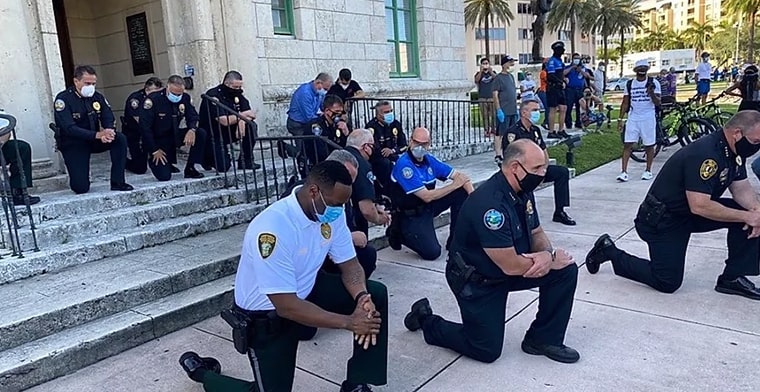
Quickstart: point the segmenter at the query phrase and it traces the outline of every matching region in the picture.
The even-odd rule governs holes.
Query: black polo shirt
[[[369,224],[362,214],[358,203],[363,200],[368,200],[374,203],[375,197],[375,191],[374,186],[375,180],[375,176],[369,163],[361,154],[359,150],[349,145],[345,150],[351,153],[357,160],[359,165],[357,177],[352,186],[352,193],[351,198],[352,212],[354,224],[352,227],[368,235],[368,230]]]
[[[503,149],[510,143],[516,140],[523,139],[530,139],[540,146],[543,151],[547,148],[540,129],[536,126],[532,124],[529,128],[525,128],[521,118],[516,124],[506,130],[506,135],[503,139],[506,143],[503,142]]]
[[[459,252],[467,264],[474,266],[478,272],[488,277],[497,278],[504,276],[503,272],[490,258],[483,249],[490,248],[514,248],[517,254],[530,253],[532,244],[531,232],[540,226],[533,193],[514,192],[503,173],[499,171],[472,192],[462,205],[454,235],[450,248],[451,252]]]
[[[351,80],[348,86],[344,89],[342,85],[339,84],[339,82],[334,83],[330,89],[329,89],[327,94],[335,95],[341,98],[345,102],[346,100],[355,96],[357,92],[362,90],[361,86],[355,80]]]

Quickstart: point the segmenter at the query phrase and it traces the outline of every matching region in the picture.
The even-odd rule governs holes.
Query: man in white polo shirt
[[[621,106],[618,124],[620,132],[624,132],[623,138],[624,146],[622,161],[622,171],[617,177],[618,182],[628,182],[627,168],[633,146],[640,139],[646,150],[646,169],[641,175],[641,180],[650,180],[654,177],[651,171],[654,154],[654,147],[656,143],[656,106],[660,106],[661,87],[657,79],[647,76],[649,65],[647,59],[636,61],[634,68],[636,78],[628,81],[624,90],[624,97]],[[627,124],[624,121],[627,114],[628,118]]]
[[[708,94],[710,90],[712,67],[710,63],[710,56],[708,52],[703,52],[701,55],[701,60],[696,68],[697,92],[701,100],[702,106],[706,103]]]
[[[348,361],[346,381],[342,383],[341,392],[371,392],[369,385],[385,385],[387,377],[387,289],[382,283],[366,280],[364,272],[356,257],[350,231],[347,226],[343,206],[351,196],[352,179],[346,167],[340,162],[326,161],[313,166],[305,183],[289,196],[276,202],[255,217],[246,232],[235,284],[235,313],[246,321],[244,337],[236,340],[236,350],[247,353],[254,373],[255,382],[248,382],[217,374],[205,364],[209,363],[191,351],[182,355],[179,362],[191,379],[202,383],[206,392],[288,392],[292,390],[300,331],[303,325],[318,328],[346,329],[353,332],[355,339],[353,357]],[[328,254],[340,270],[340,275],[323,273],[319,270]],[[235,328],[232,335],[239,335]],[[243,338],[246,344],[240,348]]]

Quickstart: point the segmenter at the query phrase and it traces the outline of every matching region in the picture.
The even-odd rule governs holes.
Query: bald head
[[[546,172],[547,162],[545,153],[536,143],[528,139],[519,139],[509,143],[504,150],[502,167],[502,171],[505,175],[507,180],[512,188],[516,190],[521,190],[518,180],[525,178],[528,173],[537,175],[544,176]]]
[[[430,133],[428,129],[424,127],[418,127],[413,130],[412,137],[412,139],[415,139],[421,142],[429,142],[430,140]]]

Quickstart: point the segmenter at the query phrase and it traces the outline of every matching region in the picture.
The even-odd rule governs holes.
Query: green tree
[[[745,20],[748,27],[749,44],[747,46],[747,61],[752,63],[754,62],[755,30],[755,24],[758,12],[760,9],[760,0],[724,0],[722,4],[721,3],[722,8],[733,11],[736,16]]]
[[[587,9],[591,9],[595,10],[581,21],[581,29],[587,31],[598,34],[602,36],[602,47],[601,58],[610,61],[612,57],[609,52],[609,39],[617,32],[621,23],[633,23],[634,20],[638,20],[638,14],[634,11],[635,7],[631,0],[589,0],[586,5]],[[614,60],[617,60],[617,55]]]
[[[605,49],[602,47],[598,48],[597,47],[597,52],[596,57],[599,59],[603,60],[608,63],[612,62],[616,62],[620,59],[618,55],[614,50],[612,51],[607,50],[607,53],[605,53]]]
[[[620,77],[623,77],[624,69],[624,59],[626,43],[625,42],[625,35],[626,31],[630,31],[642,27],[643,25],[640,18],[640,14],[638,11],[640,0],[628,0],[625,9],[624,7],[625,12],[621,13],[621,17],[616,20],[616,31],[620,36],[619,52],[620,54],[620,69],[619,73]]]
[[[714,32],[714,27],[710,21],[703,23],[691,22],[688,28],[684,31],[683,35],[686,40],[687,46],[694,47],[696,52],[696,56],[707,48],[707,45]]]
[[[482,25],[484,29],[485,52],[486,58],[490,58],[490,44],[489,39],[490,27],[493,21],[497,21],[508,25],[515,18],[510,8],[510,4],[508,0],[465,0],[464,16],[466,25],[477,31]]]
[[[547,18],[547,27],[552,31],[556,31],[569,28],[570,32],[571,48],[571,53],[576,53],[576,46],[575,42],[576,34],[579,26],[589,25],[586,21],[587,18],[593,18],[594,14],[600,10],[592,8],[594,2],[589,0],[554,0]],[[581,29],[582,32],[588,32],[588,30]]]

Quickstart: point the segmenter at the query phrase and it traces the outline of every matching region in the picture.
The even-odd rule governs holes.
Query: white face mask
[[[534,78],[533,77],[532,75],[526,75],[526,80],[530,81]]]
[[[604,66],[600,66],[599,69],[601,72],[605,72],[606,67]]]
[[[344,90],[348,88],[350,84],[350,82],[345,84],[342,83],[342,82],[338,84],[340,84],[340,85]]]
[[[88,98],[94,96],[95,90],[95,86],[93,85],[86,85],[81,88],[80,94],[84,97]]]
[[[575,65],[579,65],[580,63],[580,59],[573,59],[572,62]]]

